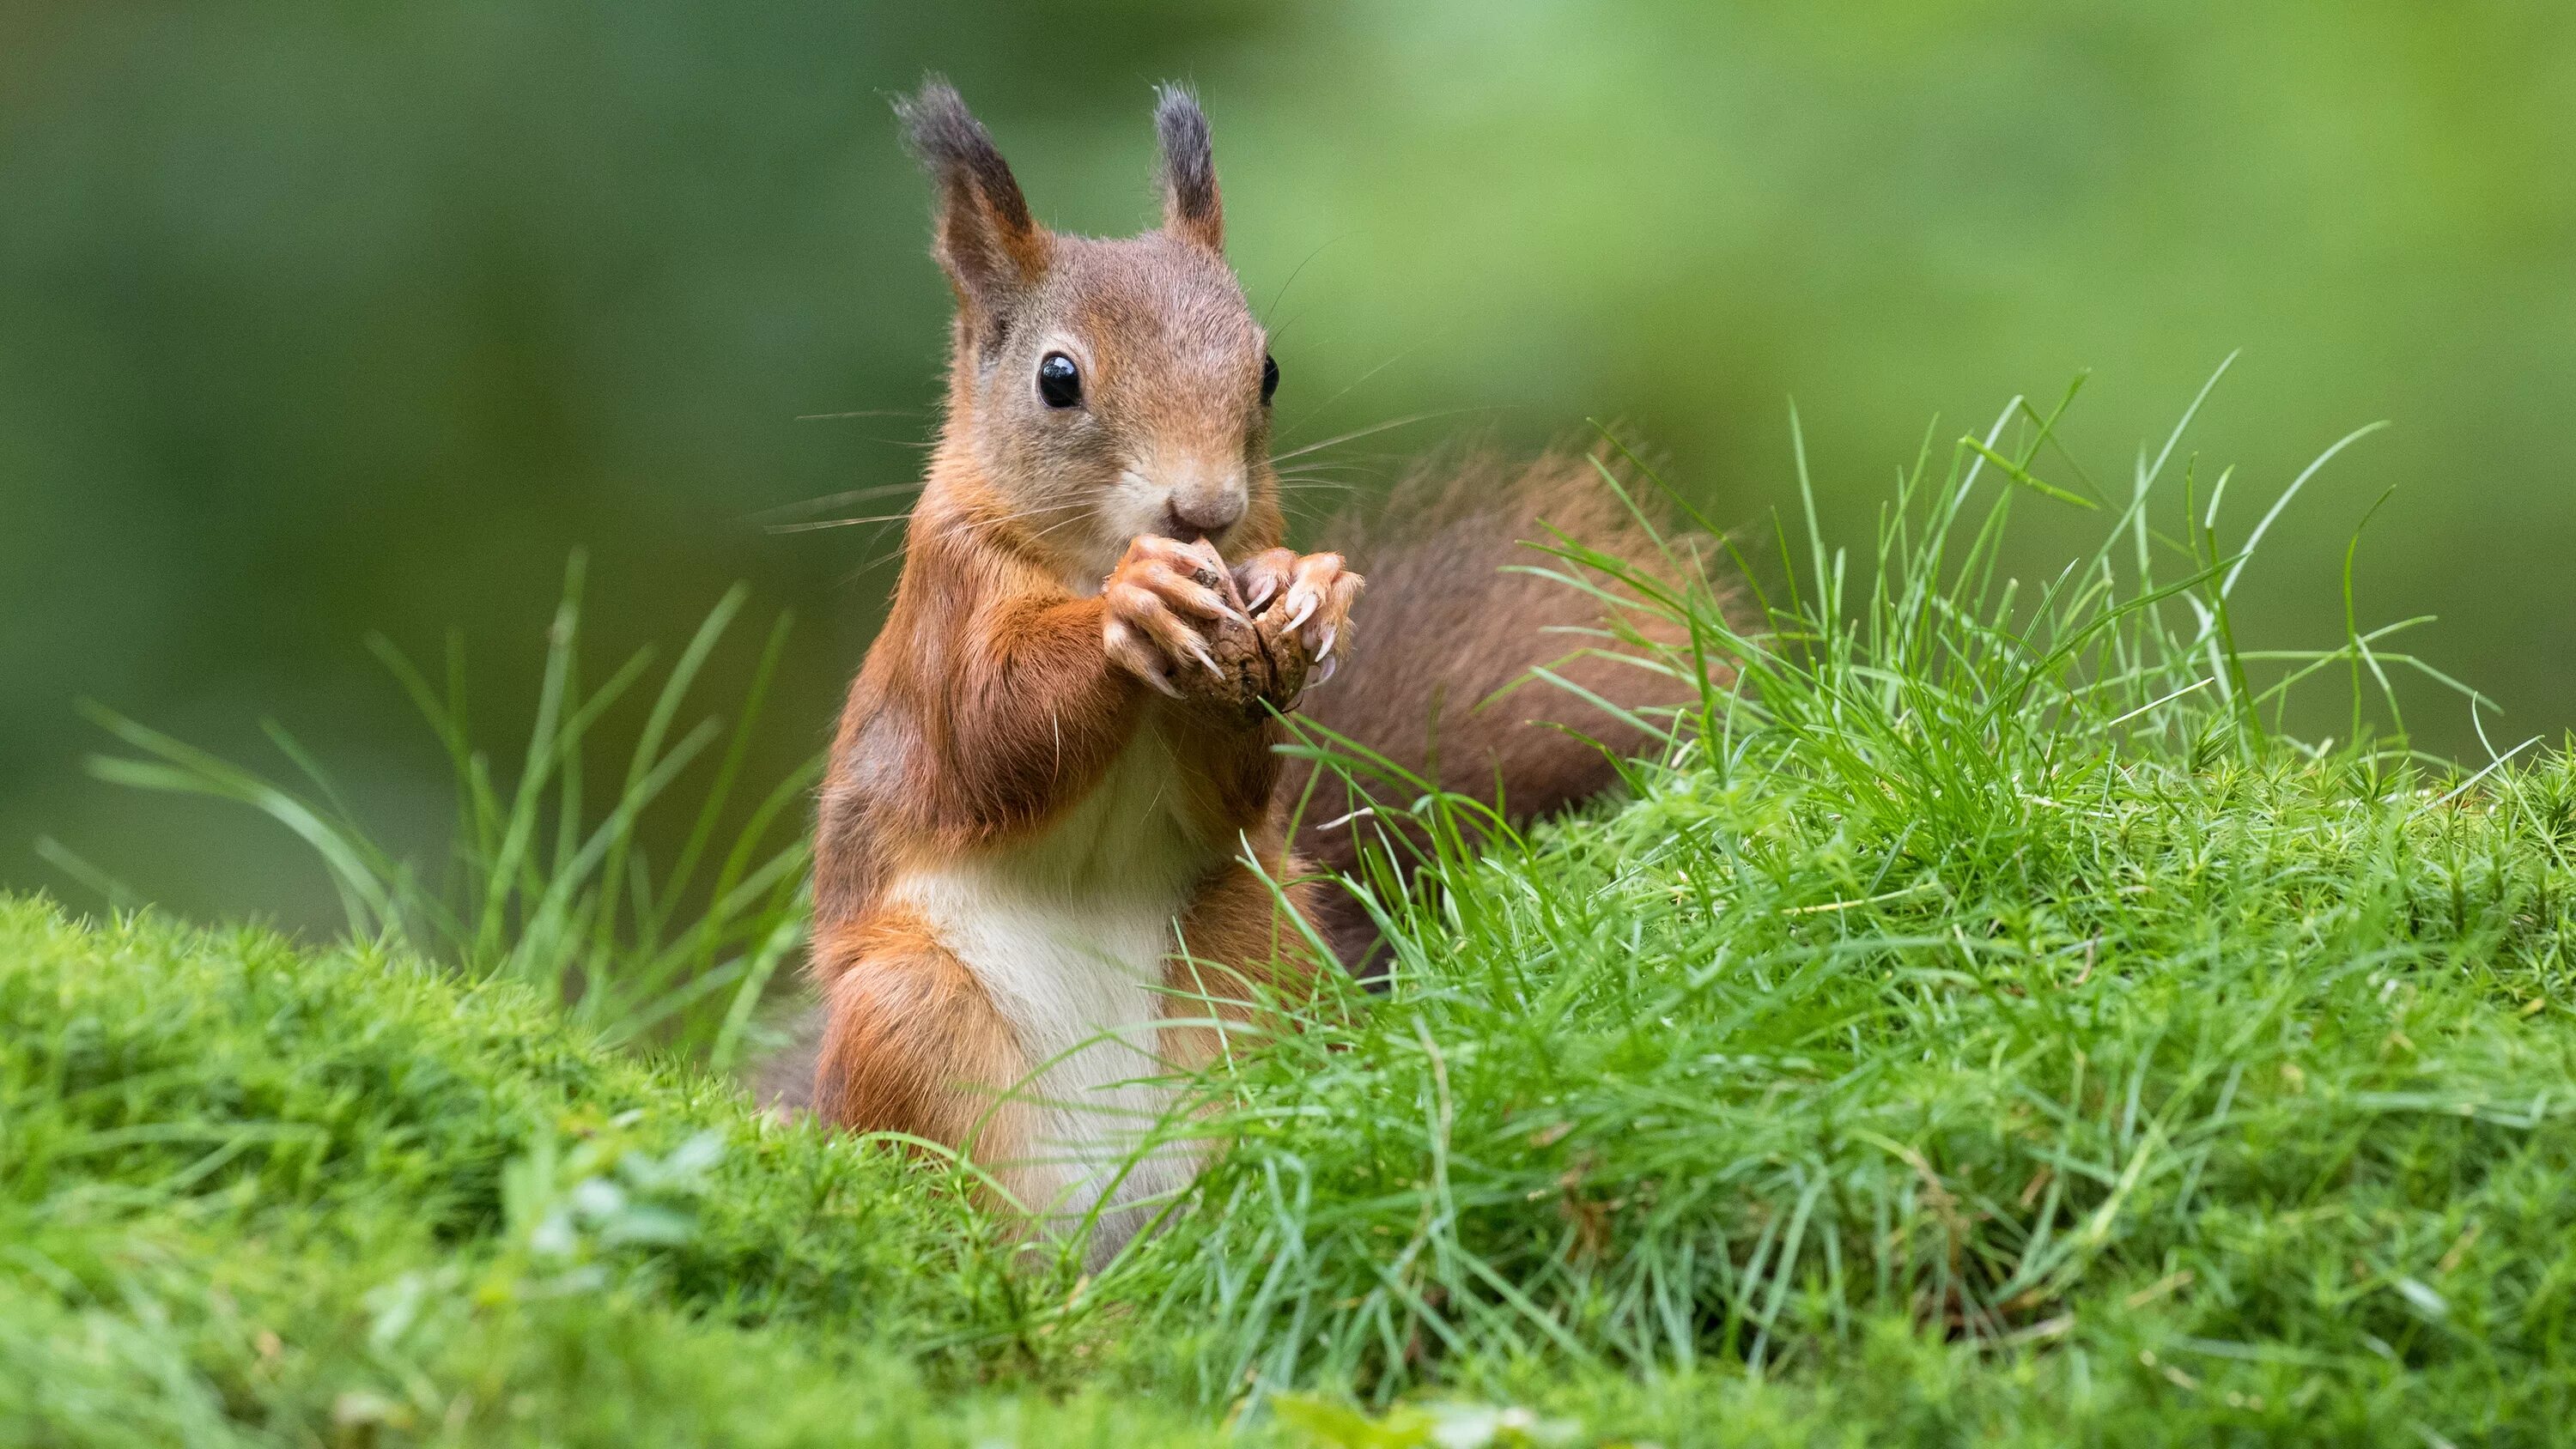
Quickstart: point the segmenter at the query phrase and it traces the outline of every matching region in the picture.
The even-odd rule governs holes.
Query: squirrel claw
[[[1246,559],[1234,569],[1233,574],[1246,614],[1257,614],[1270,605],[1294,580],[1298,557],[1286,548],[1272,548]]]

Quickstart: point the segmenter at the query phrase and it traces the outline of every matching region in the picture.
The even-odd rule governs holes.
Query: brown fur
[[[1406,490],[1404,537],[1358,544],[1375,576],[1367,648],[1351,645],[1351,604],[1362,582],[1337,556],[1287,553],[1270,451],[1265,339],[1220,251],[1224,226],[1205,119],[1182,91],[1162,93],[1164,228],[1114,242],[1057,235],[1037,226],[998,151],[949,88],[935,80],[899,108],[939,190],[935,251],[959,295],[946,414],[887,621],[851,688],[820,800],[812,967],[827,1022],[811,1052],[811,1105],[829,1121],[966,1148],[1017,1194],[1033,1180],[1014,1167],[1035,1119],[1010,1093],[1037,1064],[981,978],[903,894],[904,883],[964,862],[1005,862],[1077,892],[1129,863],[1085,854],[1067,821],[1128,841],[1084,803],[1141,758],[1159,770],[1141,829],[1176,832],[1192,881],[1168,942],[1158,1055],[1185,1071],[1229,1049],[1220,1021],[1245,1021],[1268,993],[1297,994],[1319,966],[1306,922],[1348,951],[1367,941],[1287,836],[1301,778],[1284,769],[1274,709],[1296,708],[1469,792],[1501,779],[1516,817],[1588,797],[1613,779],[1599,752],[1528,721],[1574,720],[1618,749],[1640,739],[1547,691],[1474,708],[1528,668],[1596,643],[1541,630],[1598,623],[1598,609],[1571,589],[1497,572],[1546,516],[1599,546],[1632,551],[1640,540],[1573,460],[1554,457],[1516,472],[1482,459]],[[1587,660],[1566,671],[1610,696],[1643,704],[1674,692],[1647,672]],[[1051,405],[1033,379],[1059,353],[1079,368],[1079,405]],[[1350,868],[1357,836],[1308,826],[1299,843],[1326,867]],[[1341,670],[1328,691],[1304,693],[1328,665]]]
[[[1561,810],[1611,789],[1618,779],[1610,754],[1637,754],[1652,737],[1565,689],[1528,677],[1533,666],[1645,717],[1696,697],[1696,685],[1620,658],[1596,597],[1530,570],[1585,576],[1586,570],[1543,551],[1564,536],[1656,575],[1667,573],[1653,540],[1603,479],[1592,458],[1563,451],[1518,463],[1487,451],[1426,464],[1406,479],[1374,518],[1346,515],[1331,524],[1338,544],[1370,579],[1368,648],[1357,650],[1332,684],[1306,701],[1308,717],[1445,791],[1500,805],[1515,824]],[[1388,844],[1399,873],[1408,875],[1424,838],[1417,828],[1379,816],[1349,818],[1366,803],[1330,773],[1315,783],[1298,822],[1297,850],[1332,872],[1352,872],[1369,844]],[[1330,890],[1320,900],[1322,926],[1340,959],[1357,969],[1375,946],[1375,927],[1354,896]],[[1661,645],[1680,642],[1677,626],[1644,611],[1629,610],[1626,624]],[[1363,782],[1377,798],[1401,806],[1413,793],[1406,785]],[[1611,470],[1632,499],[1653,504],[1629,469]],[[1286,788],[1305,797],[1310,770],[1300,761]]]

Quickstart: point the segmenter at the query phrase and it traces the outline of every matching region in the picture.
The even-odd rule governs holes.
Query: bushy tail
[[[1684,674],[1642,666],[1604,634],[1610,609],[1592,593],[1526,569],[1582,574],[1624,596],[1609,579],[1538,550],[1561,535],[1650,576],[1668,579],[1675,568],[1588,457],[1558,451],[1518,464],[1484,454],[1422,470],[1398,489],[1375,521],[1340,519],[1328,538],[1369,581],[1354,619],[1358,639],[1331,682],[1307,695],[1304,712],[1316,723],[1440,789],[1496,803],[1514,824],[1587,800],[1617,783],[1617,769],[1603,750],[1632,755],[1655,742],[1649,734],[1570,690],[1528,676],[1540,666],[1625,711],[1651,711],[1697,699],[1698,685]],[[1295,839],[1302,854],[1329,870],[1357,872],[1363,851],[1380,846],[1400,879],[1408,879],[1427,839],[1418,826],[1361,810],[1348,782],[1329,770],[1313,782],[1302,766],[1291,778],[1286,802],[1304,801]],[[1324,893],[1320,925],[1344,965],[1363,975],[1378,975],[1376,928],[1356,898],[1334,889]],[[1684,626],[1644,611],[1619,610],[1629,628],[1651,642],[1678,642]],[[1413,788],[1361,779],[1361,788],[1392,806],[1409,802]],[[1652,501],[1614,469],[1636,504]]]

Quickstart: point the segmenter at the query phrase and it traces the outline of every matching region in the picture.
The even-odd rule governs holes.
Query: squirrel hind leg
[[[817,975],[828,980],[809,1099],[818,1118],[849,1131],[899,1133],[950,1149],[972,1164],[978,1202],[1001,1217],[1008,1237],[1029,1247],[1078,1240],[1086,1264],[1098,1270],[1153,1217],[1159,1196],[1186,1186],[1198,1159],[1177,1145],[1150,1151],[1139,1161],[1124,1161],[1114,1133],[1133,1129],[1111,1104],[1081,1106],[1081,1082],[1060,1079],[1061,1060],[1033,1073],[1032,1054],[978,976],[916,914],[894,908],[817,935]]]
[[[1021,1202],[1049,1185],[1023,1180],[1034,1109],[1008,1093],[1028,1070],[1015,1035],[978,980],[918,921],[899,913],[882,913],[861,922],[825,929],[816,940],[818,975],[828,980],[812,1057],[806,1105],[825,1121],[855,1132],[897,1132],[940,1144],[991,1168],[994,1180]]]

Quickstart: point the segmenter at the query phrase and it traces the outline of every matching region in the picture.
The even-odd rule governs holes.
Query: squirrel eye
[[[1079,370],[1071,358],[1060,352],[1050,352],[1043,357],[1037,369],[1038,390],[1045,403],[1051,408],[1062,409],[1078,406],[1083,398]]]
[[[1260,400],[1265,405],[1270,404],[1280,381],[1280,371],[1274,357],[1265,352],[1260,389]]]

